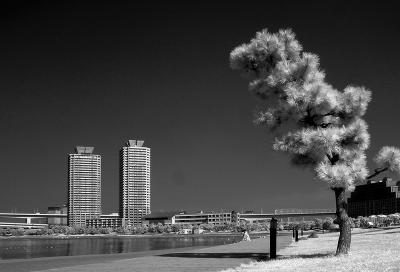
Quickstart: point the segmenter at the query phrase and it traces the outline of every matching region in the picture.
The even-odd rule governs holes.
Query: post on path
[[[298,236],[299,233],[297,228],[296,227],[295,236],[295,242],[298,242],[299,240],[299,234]]]
[[[277,236],[277,220],[276,218],[272,218],[270,222],[270,259],[276,259],[276,254]]]
[[[295,227],[293,225],[292,234],[293,238],[295,238]]]

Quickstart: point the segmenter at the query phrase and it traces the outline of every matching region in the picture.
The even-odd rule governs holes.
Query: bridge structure
[[[243,221],[251,223],[260,222],[266,222],[274,218],[278,219],[281,223],[300,222],[305,222],[314,220],[316,218],[324,218],[329,217],[334,218],[336,215],[336,211],[333,209],[281,209],[273,211],[275,213],[242,213],[238,214],[238,221]]]
[[[67,214],[44,213],[18,213],[11,212],[7,213],[0,213],[0,218],[21,218],[25,219],[25,222],[0,222],[0,227],[24,228],[43,228],[48,226],[48,224],[46,224],[32,223],[32,219],[37,218],[67,218]]]
[[[3,228],[43,228],[48,227],[48,224],[30,223],[24,223],[6,222],[0,222],[0,227]]]
[[[274,214],[276,215],[285,214],[322,214],[327,213],[329,214],[334,213],[337,211],[334,209],[302,209],[294,208],[292,209],[278,209],[274,210]]]

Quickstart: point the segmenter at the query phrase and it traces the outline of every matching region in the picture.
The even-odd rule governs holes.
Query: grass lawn
[[[400,228],[386,230],[374,229],[365,230],[355,229],[352,233],[352,238],[351,251],[349,256],[334,257],[339,233],[334,233],[320,234],[318,238],[302,240],[297,243],[293,243],[289,246],[278,252],[278,260],[259,262],[253,262],[249,264],[244,264],[236,268],[225,270],[227,272],[292,271],[327,271],[331,272],[342,271],[400,271]]]

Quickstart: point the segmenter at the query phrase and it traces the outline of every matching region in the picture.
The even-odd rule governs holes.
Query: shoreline
[[[123,237],[130,238],[164,238],[164,237],[168,238],[201,237],[226,236],[242,236],[242,232],[229,232],[231,233],[224,232],[219,233],[213,233],[191,234],[92,234],[94,235],[88,234],[84,234],[66,235],[62,234],[58,235],[33,235],[11,236],[0,236],[0,240],[3,239],[24,239],[28,238],[37,239],[68,239],[91,238],[125,238]],[[251,236],[269,236],[269,232],[252,232],[248,234]],[[280,233],[282,234],[277,236],[286,236],[288,233]]]
[[[0,264],[10,263],[27,262],[33,261],[34,262],[68,259],[113,259],[117,260],[124,259],[144,257],[151,256],[156,256],[162,254],[166,254],[173,253],[178,251],[183,252],[200,249],[215,247],[216,246],[191,246],[193,247],[170,248],[166,249],[150,250],[132,252],[118,253],[93,254],[79,255],[57,256],[48,257],[26,258],[1,259],[0,260]]]
[[[86,265],[102,263],[119,261],[144,257],[148,257],[179,252],[186,252],[194,250],[208,248],[213,246],[195,246],[193,247],[189,247],[165,249],[123,253],[103,254],[94,254],[82,255],[64,256],[44,257],[24,259],[0,259],[0,271],[26,272],[68,267],[79,265]]]
[[[26,272],[31,271],[41,271],[51,269],[60,269],[56,271],[110,271],[114,270],[118,271],[124,271],[130,267],[141,267],[138,271],[159,271],[160,267],[178,268],[167,271],[184,271],[193,265],[197,265],[202,268],[206,267],[208,272],[212,268],[217,267],[224,268],[233,267],[243,262],[249,262],[253,259],[255,254],[262,255],[268,254],[269,250],[269,239],[265,238],[260,238],[247,242],[238,242],[231,244],[212,246],[201,246],[178,248],[125,253],[86,255],[68,256],[48,257],[25,259],[14,259],[0,260],[0,271]],[[278,250],[282,249],[290,244],[292,240],[290,237],[282,237],[278,242]],[[115,266],[122,267],[121,270],[116,269]],[[180,269],[180,267],[185,265],[186,269]],[[233,257],[228,257],[230,253]],[[201,271],[200,267],[199,270],[192,271]],[[131,269],[125,271],[133,271]]]

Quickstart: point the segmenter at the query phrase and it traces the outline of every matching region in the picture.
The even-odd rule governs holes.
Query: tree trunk
[[[347,200],[345,194],[345,188],[333,188],[335,193],[336,205],[336,212],[337,218],[339,225],[340,234],[337,248],[336,255],[343,255],[348,253],[350,249],[351,239],[351,226],[350,219],[347,213]]]

